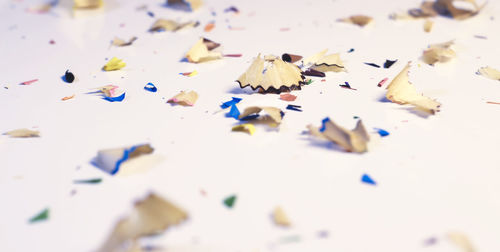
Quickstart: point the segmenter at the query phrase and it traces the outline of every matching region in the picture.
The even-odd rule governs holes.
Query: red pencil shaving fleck
[[[37,81],[38,81],[38,79],[35,79],[31,80],[20,83],[20,85],[29,85]]]
[[[281,33],[282,32],[288,31],[291,29],[287,27],[283,27],[285,28],[280,28]]]
[[[326,82],[326,79],[322,79],[321,82]]]
[[[500,105],[500,102],[496,102],[488,101],[487,104],[493,104]]]
[[[387,83],[388,78],[385,78],[379,82],[377,86],[380,87],[382,87],[383,83],[384,85],[386,81]]]
[[[297,97],[295,95],[289,94],[281,94],[280,97],[281,100],[288,101],[295,101]]]
[[[179,73],[180,75],[187,76],[191,74],[193,72],[182,72],[184,73]]]
[[[224,57],[240,57],[243,55],[241,54],[225,54]]]

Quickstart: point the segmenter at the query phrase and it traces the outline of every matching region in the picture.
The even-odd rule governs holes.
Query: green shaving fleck
[[[359,119],[359,117],[357,116],[352,117],[355,119]]]
[[[236,195],[234,195],[227,197],[223,202],[228,208],[232,208],[235,203],[236,199],[237,199]]]
[[[74,183],[77,184],[97,184],[102,182],[102,179],[100,178],[95,178],[93,179],[79,180],[75,180]]]
[[[46,208],[35,216],[30,219],[29,222],[32,223],[33,223],[46,220],[49,218],[49,210],[50,209]]]
[[[314,81],[311,79],[307,79],[305,85],[308,85],[312,83]]]

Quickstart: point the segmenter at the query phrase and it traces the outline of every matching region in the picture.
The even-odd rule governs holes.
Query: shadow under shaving
[[[236,126],[242,124],[248,123],[256,125],[265,125],[265,127],[264,127],[266,132],[279,132],[279,125],[273,126],[273,124],[276,124],[273,119],[270,116],[266,115],[262,115],[264,116],[259,116],[259,117],[255,119],[245,120],[241,120],[237,123],[236,123],[232,126]]]
[[[389,98],[388,100],[384,94],[383,96],[381,96],[378,100],[378,102],[388,103],[392,103],[393,102],[389,100]]]
[[[315,138],[312,136],[308,136],[300,139],[304,140],[309,141],[309,146],[325,149],[328,149],[340,152],[346,152],[345,150],[338,145],[330,141],[326,140],[319,139]]]
[[[234,82],[235,87],[230,88],[227,92],[231,94],[237,95],[240,94],[252,94],[256,92],[247,89],[243,89],[239,87],[237,82]]]
[[[425,118],[425,119],[429,117],[429,116],[433,114],[431,114],[425,111],[421,110],[417,109],[419,108],[410,107],[408,108],[401,108],[404,109],[413,114],[419,116],[417,117]]]

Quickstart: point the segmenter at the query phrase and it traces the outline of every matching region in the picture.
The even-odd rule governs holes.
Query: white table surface
[[[94,15],[73,18],[69,1],[63,1],[48,14],[27,13],[26,8],[44,1],[1,0],[0,8],[0,132],[23,127],[40,130],[40,138],[19,139],[0,136],[0,247],[5,251],[94,251],[104,241],[118,219],[129,212],[134,201],[154,192],[176,203],[189,213],[190,220],[144,243],[163,247],[167,251],[406,251],[461,251],[444,238],[449,231],[466,233],[478,251],[500,251],[500,106],[486,101],[500,102],[500,83],[474,74],[478,68],[489,65],[500,70],[500,2],[491,1],[477,17],[462,21],[438,17],[431,33],[423,32],[423,20],[395,21],[388,18],[388,14],[418,6],[419,0],[392,1],[388,0],[278,1],[207,1],[201,9],[192,13],[165,8],[161,0],[131,1],[108,1],[103,11]],[[278,95],[253,93],[250,89],[241,90],[235,81],[258,53],[280,55],[286,52],[307,56],[326,48],[342,54],[348,73],[328,73],[324,83],[318,78],[311,84],[291,93],[299,97],[291,104],[302,105],[303,113],[288,110],[278,131],[259,126],[254,136],[229,130],[238,122],[219,113],[219,105],[233,96],[243,98],[239,109],[249,105],[269,105],[285,108],[288,103],[280,100]],[[409,61],[413,62],[410,77],[418,91],[441,102],[441,112],[427,118],[419,116],[402,106],[380,101],[386,92],[376,84],[385,77],[393,78]],[[318,141],[302,133],[310,123],[318,125],[327,115],[339,124],[349,128],[355,125],[354,115],[362,118],[373,137],[369,152],[362,154],[345,153],[331,144]],[[126,146],[149,142],[156,150],[147,160],[153,165],[146,171],[125,176],[110,176],[89,163],[100,149]],[[224,53],[243,53],[242,58],[228,58],[204,64],[180,62],[184,54],[201,35],[222,44]],[[453,39],[458,57],[448,63],[429,66],[418,60],[427,45]],[[177,32],[148,33],[150,25],[159,17],[185,21],[198,19],[202,24],[194,29]],[[123,103],[111,103],[86,93],[91,89],[108,84],[118,85],[128,93]],[[182,90],[195,90],[200,96],[194,107],[171,106],[165,101]],[[268,216],[277,205],[282,206],[294,225],[287,229],[276,227]],[[335,21],[353,14],[365,14],[375,17],[373,25],[363,28]],[[120,71],[102,72],[106,59],[115,56],[124,60],[128,65]],[[119,48],[108,46],[115,36],[139,38],[132,46]],[[50,208],[50,219],[29,225],[28,219],[46,207]],[[387,59],[399,59],[390,69],[369,67],[362,62],[382,64]],[[99,185],[76,185],[74,179],[104,178]],[[232,193],[238,196],[234,209],[227,209],[221,201]],[[71,85],[60,78],[68,68],[79,78]],[[359,182],[365,172],[379,184],[372,186]],[[143,86],[151,81],[159,88],[157,93],[145,92]],[[211,19],[216,21],[216,29],[207,33],[202,29]],[[154,19],[136,8],[144,4],[156,15]],[[373,127],[389,130],[390,136],[379,138]],[[439,240],[435,246],[424,246],[424,241],[432,236]],[[241,11],[239,15],[223,11],[232,4]],[[200,73],[192,78],[178,74],[194,70]],[[297,235],[300,241],[285,243],[279,241]],[[356,91],[338,87],[347,80]],[[27,87],[18,84],[31,79],[40,79]],[[318,231],[328,231],[328,238],[318,238]],[[72,100],[61,101],[62,97],[77,94]],[[246,29],[229,30],[229,25]],[[483,35],[489,39],[478,39],[473,35]]]

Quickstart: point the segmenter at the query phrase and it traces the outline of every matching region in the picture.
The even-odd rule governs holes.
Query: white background
[[[26,9],[42,1],[2,0],[0,7],[0,133],[21,127],[40,130],[41,138],[19,139],[0,136],[0,247],[5,251],[94,251],[104,241],[117,220],[129,212],[134,201],[154,192],[176,203],[189,213],[190,220],[145,243],[161,246],[167,251],[413,251],[460,251],[443,237],[449,231],[459,231],[467,234],[478,251],[500,251],[500,132],[500,105],[486,104],[488,100],[500,102],[500,83],[474,74],[478,68],[489,65],[500,69],[499,3],[491,0],[481,14],[464,22],[438,17],[431,33],[423,32],[423,20],[397,21],[387,19],[390,13],[401,12],[419,5],[418,0],[390,1],[337,0],[333,1],[209,1],[195,13],[172,10],[159,0],[135,1],[109,1],[101,12],[91,15],[73,17],[69,1],[63,1],[48,14],[27,13]],[[302,105],[303,112],[287,111],[279,131],[259,126],[254,136],[229,131],[237,122],[218,113],[219,105],[233,96],[243,98],[239,110],[248,105],[270,105],[285,108],[287,104],[274,94],[260,94],[240,89],[235,81],[258,53],[281,55],[285,52],[307,56],[327,48],[333,53],[340,52],[348,73],[328,73],[324,83],[318,78],[300,91],[292,92],[299,97],[291,104]],[[325,116],[348,128],[355,126],[354,116],[359,116],[373,135],[369,153],[361,154],[345,153],[334,145],[318,141],[302,133],[310,123],[318,125]],[[443,104],[439,114],[425,118],[400,105],[380,101],[386,92],[376,84],[385,77],[392,78],[411,60],[410,79],[419,91]],[[110,176],[90,164],[98,150],[132,145],[149,142],[155,149],[154,154],[145,158],[151,163],[149,169],[128,175]],[[228,58],[204,64],[179,62],[201,35],[222,44],[224,53],[243,53],[242,58]],[[449,63],[427,66],[418,59],[429,44],[453,40],[458,57]],[[159,17],[182,21],[200,20],[200,27],[175,33],[147,33],[152,23]],[[110,84],[118,85],[128,93],[123,103],[111,103],[86,93],[93,88]],[[171,106],[165,101],[182,90],[194,90],[200,94],[194,107]],[[275,227],[269,214],[278,205],[282,206],[294,225],[288,229]],[[363,28],[335,21],[353,14],[366,14],[375,18],[375,23]],[[104,72],[100,68],[113,56],[123,59],[128,65],[120,71]],[[132,46],[119,48],[108,46],[115,35],[125,39],[135,36],[139,38]],[[30,225],[28,219],[46,207],[50,208],[50,220]],[[103,183],[96,185],[75,185],[72,180],[103,177]],[[390,69],[368,67],[363,62],[382,64],[387,59],[399,59]],[[232,193],[238,196],[234,209],[227,209],[221,201]],[[60,79],[68,68],[77,76],[77,81],[69,85]],[[379,183],[373,187],[359,181],[365,172]],[[157,93],[146,92],[142,87],[151,81],[159,88]],[[206,34],[202,28],[211,20],[216,20],[216,29]],[[381,138],[375,134],[374,126],[391,132],[389,137]],[[424,240],[435,236],[440,240],[435,246],[425,247]],[[153,18],[136,8],[144,4],[157,16]],[[280,240],[290,236],[300,236],[300,241],[283,244]],[[239,15],[223,11],[232,4],[241,11]],[[199,71],[198,76],[186,77],[177,73]],[[338,87],[347,80],[356,91]],[[322,230],[328,231],[329,237],[321,239],[316,234]],[[18,84],[32,79],[40,80],[26,87]],[[61,101],[62,97],[77,94],[72,100]],[[242,30],[230,30],[228,26],[246,28]],[[475,38],[474,34],[486,36],[487,40]]]

